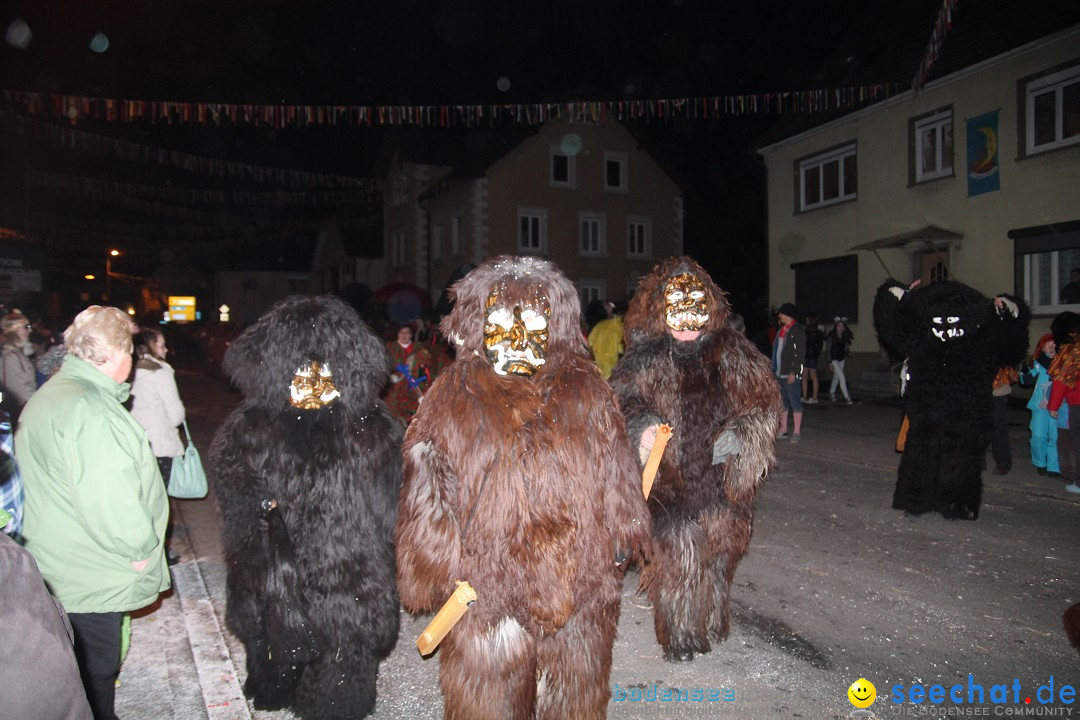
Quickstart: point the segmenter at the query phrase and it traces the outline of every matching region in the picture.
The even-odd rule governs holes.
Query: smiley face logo
[[[848,690],[848,698],[852,705],[858,708],[867,708],[876,700],[876,687],[863,677],[851,684]]]

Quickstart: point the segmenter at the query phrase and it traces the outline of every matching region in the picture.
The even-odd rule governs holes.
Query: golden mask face
[[[323,408],[341,395],[334,386],[332,373],[328,364],[321,364],[315,361],[311,361],[296,370],[290,386],[290,404],[294,407],[308,410]]]
[[[548,344],[548,333],[550,309],[541,297],[530,303],[510,305],[501,301],[497,293],[492,293],[486,302],[483,341],[485,353],[497,374],[531,377],[544,363]]]
[[[697,277],[690,273],[683,273],[671,278],[665,286],[665,323],[679,340],[695,340],[710,317],[706,303],[707,296],[704,285]]]

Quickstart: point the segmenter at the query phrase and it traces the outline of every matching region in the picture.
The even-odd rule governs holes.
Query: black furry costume
[[[247,679],[243,689],[259,709],[290,707],[303,718],[361,718],[374,708],[379,660],[392,650],[400,630],[393,538],[400,481],[402,428],[378,398],[391,366],[385,347],[349,305],[335,298],[294,296],[277,303],[230,346],[223,366],[245,398],[219,429],[211,450],[211,478],[223,515],[228,580],[227,625],[243,642],[247,653]],[[318,410],[290,406],[290,384],[298,367],[313,360],[330,368],[339,397]]]
[[[893,499],[893,507],[917,514],[936,511],[951,519],[977,519],[981,501],[983,467],[992,429],[992,384],[1000,367],[1019,365],[1026,356],[1030,313],[1025,301],[1007,294],[991,299],[956,281],[941,281],[908,291],[906,286],[890,279],[878,289],[874,306],[874,325],[882,344],[897,357],[907,358],[906,411],[910,424]]]
[[[627,351],[615,367],[610,380],[625,415],[628,434],[635,445],[646,428],[662,421],[672,425],[673,435],[665,451],[648,502],[652,517],[653,555],[641,578],[653,604],[656,635],[668,659],[686,660],[711,649],[710,641],[722,642],[729,634],[729,594],[734,572],[750,543],[756,492],[774,461],[775,434],[781,405],[777,381],[770,371],[769,361],[746,337],[727,326],[731,311],[724,294],[694,260],[684,257],[665,260],[641,281],[624,320]],[[682,341],[665,326],[665,283],[684,272],[701,282],[708,316],[697,339]],[[717,449],[724,444],[730,452],[724,459],[717,458]]]

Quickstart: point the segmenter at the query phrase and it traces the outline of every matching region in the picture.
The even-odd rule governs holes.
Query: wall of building
[[[1076,220],[1080,215],[1077,202],[1080,173],[1080,146],[1023,159],[1018,144],[1018,80],[1077,58],[1078,32],[1074,32],[1040,47],[1027,48],[928,85],[917,95],[909,93],[763,150],[768,172],[770,302],[778,304],[795,296],[794,263],[858,253],[859,323],[852,326],[856,336],[854,351],[875,355],[878,347],[871,323],[874,290],[891,274],[904,282],[913,278],[912,248],[880,250],[881,263],[871,251],[850,251],[851,246],[934,225],[964,235],[949,244],[951,275],[989,295],[1015,291],[1014,243],[1006,234],[1012,229]],[[858,200],[800,213],[795,211],[799,159],[854,140],[858,149]],[[953,112],[954,176],[909,187],[908,135],[910,119],[950,105]],[[1000,108],[998,134],[1001,190],[968,198],[966,120]]]
[[[243,327],[253,322],[275,302],[293,294],[312,294],[318,292],[319,278],[317,274],[301,272],[265,272],[219,271],[216,275],[216,303],[212,308],[199,301],[197,307],[204,321],[216,321],[218,317],[217,309],[222,304],[229,306],[231,321]]]
[[[649,272],[657,259],[670,256],[681,244],[681,193],[676,185],[623,127],[615,123],[604,125],[551,123],[488,170],[489,252],[493,254],[518,252],[518,210],[522,207],[544,208],[547,213],[547,257],[556,262],[571,279],[605,282],[607,299],[625,298],[631,277]],[[605,249],[599,256],[585,256],[580,251],[580,224],[582,212],[603,214],[605,222]],[[650,218],[652,254],[646,259],[627,258],[627,220],[630,215]],[[551,147],[581,147],[574,157],[574,187],[553,187],[550,181]],[[604,189],[605,153],[622,153],[627,158],[627,186],[624,192]]]

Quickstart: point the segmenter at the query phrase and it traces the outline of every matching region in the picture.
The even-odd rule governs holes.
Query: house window
[[[799,161],[800,197],[800,210],[808,210],[853,199],[857,196],[857,179],[856,146],[851,144]]]
[[[433,261],[442,259],[443,253],[443,224],[441,221],[435,223],[432,228],[431,245],[431,253]]]
[[[595,213],[581,213],[579,222],[580,234],[579,238],[580,242],[579,247],[580,254],[586,256],[601,256],[605,254],[606,246],[605,236],[606,232],[606,221],[603,214]]]
[[[405,264],[406,260],[406,232],[403,230],[398,230],[393,233],[391,240],[391,257],[393,266],[401,266]]]
[[[953,176],[953,128],[952,109],[935,113],[927,117],[913,120],[914,128],[914,182],[921,182]]]
[[[463,215],[459,212],[453,215],[451,219],[450,238],[450,256],[459,256],[463,254]]]
[[[628,154],[620,152],[604,152],[604,190],[612,192],[628,192]]]
[[[632,217],[627,218],[627,257],[635,259],[650,259],[652,254],[651,219],[646,217]]]
[[[595,300],[604,300],[606,297],[606,280],[600,279],[581,279],[578,283],[579,296],[582,308],[587,307],[589,303]]]
[[[552,187],[576,188],[576,168],[575,157],[566,153],[558,146],[550,146],[550,183]]]
[[[518,212],[519,238],[518,248],[520,252],[530,254],[541,254],[546,252],[547,210],[540,208],[520,208]]]
[[[1080,270],[1080,248],[1057,250],[1019,255],[1022,277],[1020,292],[1035,313],[1055,313],[1065,309],[1075,309],[1080,303],[1080,281],[1070,284],[1073,279],[1073,270]]]
[[[1066,69],[1023,82],[1026,97],[1025,110],[1025,147],[1028,155],[1080,143],[1080,63]]]

